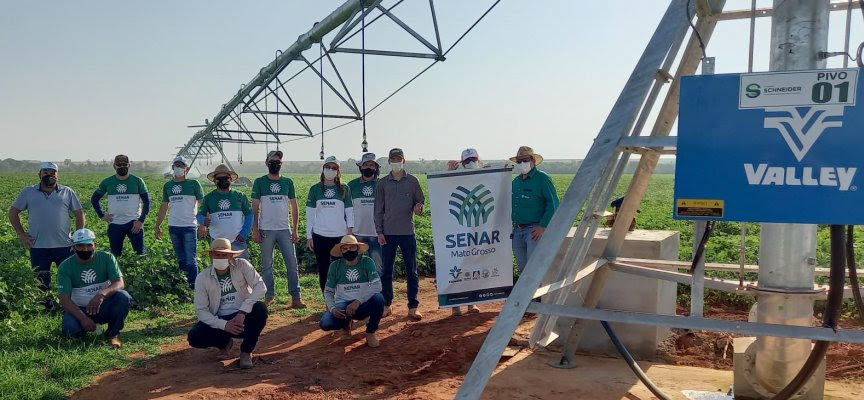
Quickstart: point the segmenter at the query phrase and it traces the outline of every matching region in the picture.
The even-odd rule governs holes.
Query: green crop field
[[[60,313],[45,315],[38,303],[40,294],[36,288],[35,278],[29,268],[28,253],[21,246],[5,214],[22,187],[37,183],[36,172],[31,174],[15,173],[0,173],[0,207],[5,213],[0,221],[0,331],[0,377],[0,399],[64,398],[71,391],[87,384],[95,374],[114,368],[121,368],[158,355],[160,344],[180,340],[195,317],[185,279],[176,266],[169,239],[157,241],[152,233],[164,177],[144,176],[154,198],[153,209],[145,225],[147,253],[144,257],[133,256],[130,247],[119,261],[127,281],[127,288],[136,300],[135,309],[130,316],[123,336],[126,344],[122,350],[111,350],[94,335],[83,340],[60,338]],[[674,182],[672,175],[658,175],[652,181],[637,218],[639,229],[677,230],[681,232],[680,258],[687,261],[691,254],[692,223],[671,219]],[[104,174],[65,173],[61,171],[60,182],[76,190],[87,212],[87,226],[96,232],[100,248],[107,251],[106,223],[97,218],[88,200]],[[717,223],[715,234],[708,243],[706,256],[709,261],[738,263],[741,224]],[[425,214],[417,219],[420,272],[429,276],[435,272],[428,204]],[[287,310],[282,312],[300,316],[316,312],[322,303],[315,275],[306,275],[301,278],[304,296],[311,307],[306,310]],[[318,181],[317,174],[293,175],[301,208],[301,238],[305,231],[305,200],[310,186]],[[749,224],[747,239],[747,263],[756,263],[759,241],[758,224]],[[828,227],[820,227],[818,261],[822,266],[828,262]],[[313,256],[302,246],[297,246],[302,272],[314,274]],[[573,175],[554,175],[554,181],[562,197]],[[281,302],[287,301],[285,280],[277,275],[277,292]],[[260,254],[257,246],[251,248],[253,265],[260,265]],[[709,298],[744,301],[731,295],[713,293]],[[620,195],[626,190],[630,177],[626,175],[617,191]],[[276,271],[284,271],[281,258],[276,256]],[[206,261],[205,246],[199,246],[199,256]],[[687,300],[686,292],[679,290],[681,302]],[[425,175],[420,175],[421,185],[426,185]],[[249,195],[250,187],[238,187]],[[356,176],[345,176],[346,182]],[[205,186],[205,193],[213,187]]]

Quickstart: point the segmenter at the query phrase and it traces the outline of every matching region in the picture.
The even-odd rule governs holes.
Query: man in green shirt
[[[111,254],[103,251],[95,251],[95,234],[88,229],[84,228],[76,231],[72,238],[75,255],[62,262],[58,269],[57,282],[60,301],[65,311],[62,321],[61,331],[64,335],[77,337],[97,329],[97,324],[107,323],[108,327],[104,334],[114,348],[118,348],[122,346],[119,336],[131,306],[131,297],[124,289],[124,281],[115,257]]]
[[[543,160],[542,156],[535,153],[531,147],[521,146],[515,156],[509,159],[516,163],[514,171],[520,174],[512,181],[512,209],[511,216],[513,224],[512,244],[517,263],[517,269],[520,274],[523,270],[558,206],[559,200],[556,189],[549,175],[545,172],[536,168]]]
[[[243,250],[242,258],[249,259],[248,244],[254,221],[254,214],[248,198],[245,194],[231,188],[232,183],[238,179],[238,175],[224,164],[220,164],[208,175],[208,179],[216,184],[216,189],[204,196],[197,215],[199,239],[206,236],[208,229],[211,239],[227,238],[232,241],[232,249],[237,250]],[[209,225],[205,224],[209,215]]]

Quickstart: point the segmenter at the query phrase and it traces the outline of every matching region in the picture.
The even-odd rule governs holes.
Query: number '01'
[[[836,85],[826,82],[820,82],[813,85],[811,98],[813,102],[821,104],[831,101],[833,93],[833,89],[836,88],[839,90],[839,97],[838,102],[843,103],[848,102],[849,86],[849,82],[847,81]]]

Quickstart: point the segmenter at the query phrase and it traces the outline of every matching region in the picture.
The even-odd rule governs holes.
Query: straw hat
[[[541,164],[543,160],[543,156],[536,154],[532,148],[528,146],[521,146],[518,150],[516,156],[509,158],[510,161],[516,162],[517,159],[526,156],[531,156],[534,161],[534,164],[537,165]]]
[[[241,254],[245,251],[241,250],[233,250],[231,245],[231,241],[225,238],[219,238],[214,240],[211,244],[210,251],[216,253],[230,254],[234,255]]]
[[[350,245],[354,245],[358,246],[358,252],[361,254],[365,253],[368,249],[368,244],[364,243],[358,241],[355,236],[351,235],[344,235],[341,240],[340,243],[333,247],[330,253],[334,257],[342,257],[343,247]]]
[[[230,175],[230,181],[232,182],[237,181],[238,177],[237,173],[233,171],[224,164],[221,164],[216,167],[214,171],[208,174],[207,177],[211,182],[215,182],[215,175],[228,174]]]

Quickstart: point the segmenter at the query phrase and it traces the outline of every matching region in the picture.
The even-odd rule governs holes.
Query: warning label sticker
[[[718,199],[677,199],[676,204],[676,216],[681,217],[723,218],[724,214],[724,200]]]

